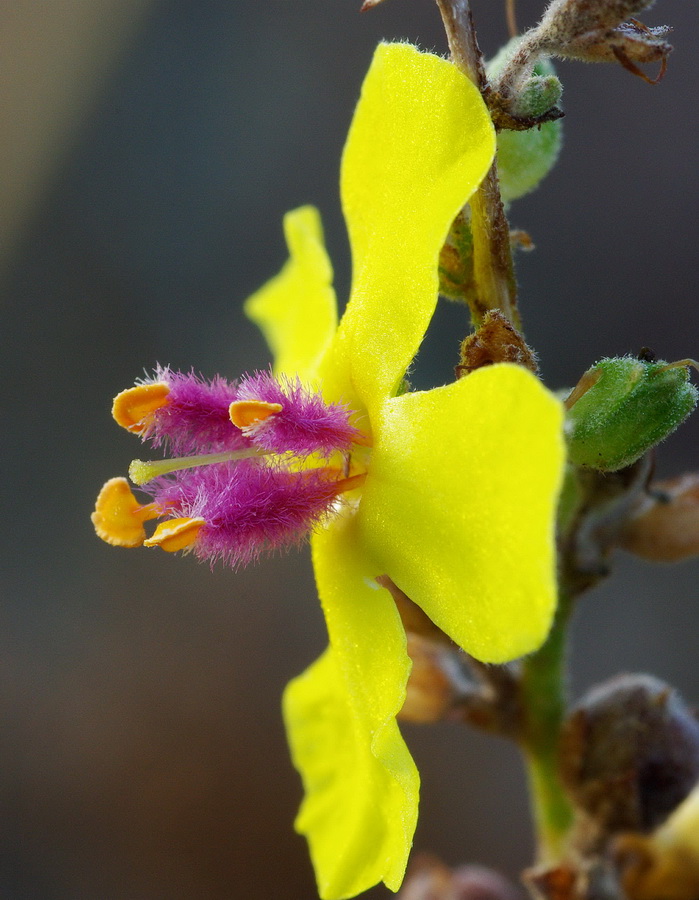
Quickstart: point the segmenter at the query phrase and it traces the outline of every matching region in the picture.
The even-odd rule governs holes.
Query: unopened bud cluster
[[[553,167],[558,157],[562,141],[562,124],[559,118],[525,130],[502,129],[497,136],[497,160],[502,200],[508,203],[534,190]],[[534,121],[539,119],[558,106],[562,95],[562,86],[550,61],[542,59],[535,64],[530,75],[524,80],[508,109],[512,116],[525,121]],[[514,38],[487,65],[488,79],[495,83],[521,43],[522,38]]]
[[[636,75],[651,83],[658,81],[664,72],[667,57],[673,48],[664,40],[670,29],[664,26],[648,27],[637,21],[634,17],[652,5],[653,0],[607,0],[601,3],[588,0],[553,0],[538,25],[524,34],[516,50],[492,82],[494,92],[513,115],[517,114],[518,107],[532,77],[534,67],[541,59],[554,57],[592,62],[617,62]],[[653,80],[640,69],[639,65],[661,62],[661,73]]]

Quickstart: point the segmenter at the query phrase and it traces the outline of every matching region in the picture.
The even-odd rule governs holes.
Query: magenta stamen
[[[337,452],[344,456],[349,467],[349,455],[354,445],[368,445],[367,437],[350,423],[350,410],[340,403],[326,403],[320,394],[305,387],[298,378],[274,378],[270,372],[256,372],[232,384],[219,377],[207,382],[193,373],[185,374],[158,366],[153,379],[168,384],[167,402],[155,411],[142,437],[155,447],[167,443],[176,458],[132,463],[131,476],[153,499],[154,504],[170,518],[202,518],[205,522],[191,547],[197,556],[235,566],[255,560],[264,552],[299,544],[312,528],[333,511],[339,496],[361,486],[365,475],[350,476],[334,466],[316,468],[300,467],[298,461],[313,455],[327,458]],[[244,400],[274,405],[274,412],[259,421],[238,428],[229,417],[229,405]]]

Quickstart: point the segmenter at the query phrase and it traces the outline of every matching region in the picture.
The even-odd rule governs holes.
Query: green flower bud
[[[476,289],[473,266],[473,240],[470,222],[470,212],[468,208],[459,213],[455,219],[440,254],[438,269],[440,294],[451,300],[468,303],[475,298]]]
[[[545,72],[553,68],[550,63],[541,63],[534,67],[534,73],[525,83],[514,107],[512,113],[523,118],[536,118],[542,116],[559,103],[562,95],[562,84],[555,74],[535,74],[538,72]]]
[[[562,143],[561,120],[545,122],[540,126],[524,131],[503,130],[497,134],[497,161],[502,200],[508,203],[521,197],[534,190],[553,167],[558,157]]]
[[[497,157],[501,194],[504,202],[510,202],[534,190],[555,164],[562,144],[562,122],[556,119],[525,131],[502,130],[497,135]],[[562,87],[549,60],[542,60],[534,66],[533,73],[524,83],[510,109],[512,114],[523,119],[538,118],[559,104],[562,93]],[[488,76],[492,81],[504,67],[521,39],[515,38],[499,51],[487,67]]]
[[[697,405],[697,391],[689,381],[688,359],[671,365],[663,361],[649,361],[627,357],[603,359],[587,371],[566,402],[568,408],[567,423],[570,460],[575,464],[611,472],[631,464],[674,431]]]

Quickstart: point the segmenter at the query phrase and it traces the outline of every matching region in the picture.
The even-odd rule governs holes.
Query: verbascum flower
[[[180,458],[132,465],[131,476],[149,492],[153,502],[140,505],[123,478],[107,482],[93,518],[99,534],[114,543],[191,550],[202,557],[244,564],[264,550],[295,543],[310,530],[316,580],[329,631],[330,649],[285,691],[284,712],[292,753],[307,792],[296,826],[308,838],[321,898],[350,898],[382,880],[395,891],[402,880],[416,822],[419,778],[394,718],[403,704],[410,667],[404,629],[391,595],[374,580],[385,573],[451,638],[481,661],[502,662],[537,649],[548,632],[555,605],[554,517],[563,463],[562,414],[560,403],[527,370],[505,363],[481,369],[452,384],[424,392],[408,392],[405,378],[437,304],[439,253],[452,221],[492,163],[496,143],[490,118],[478,91],[448,62],[404,44],[379,46],[364,84],[342,159],[341,189],[353,256],[353,287],[340,325],[318,213],[308,206],[288,214],[284,223],[290,258],[278,276],[247,301],[246,312],[260,326],[275,357],[274,373],[257,373],[236,383],[204,381],[164,369],[115,400],[116,419],[156,445],[167,442]],[[152,538],[145,538],[145,520],[162,517]]]

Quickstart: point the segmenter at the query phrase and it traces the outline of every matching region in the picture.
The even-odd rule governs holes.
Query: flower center
[[[223,558],[234,565],[255,559],[263,550],[297,543],[325,517],[335,514],[339,497],[360,488],[367,477],[352,461],[365,456],[371,439],[352,423],[353,412],[342,404],[326,403],[322,396],[301,384],[300,380],[278,379],[265,372],[246,376],[235,384],[218,379],[211,382],[161,369],[154,380],[124,391],[115,399],[113,411],[117,423],[156,447],[166,442],[178,455],[159,460],[132,460],[129,469],[130,480],[153,497],[151,503],[141,504],[124,478],[111,479],[101,490],[92,519],[99,537],[117,546],[158,546],[169,552],[191,549],[209,559]],[[145,532],[144,522],[157,518],[161,520],[150,537]]]

